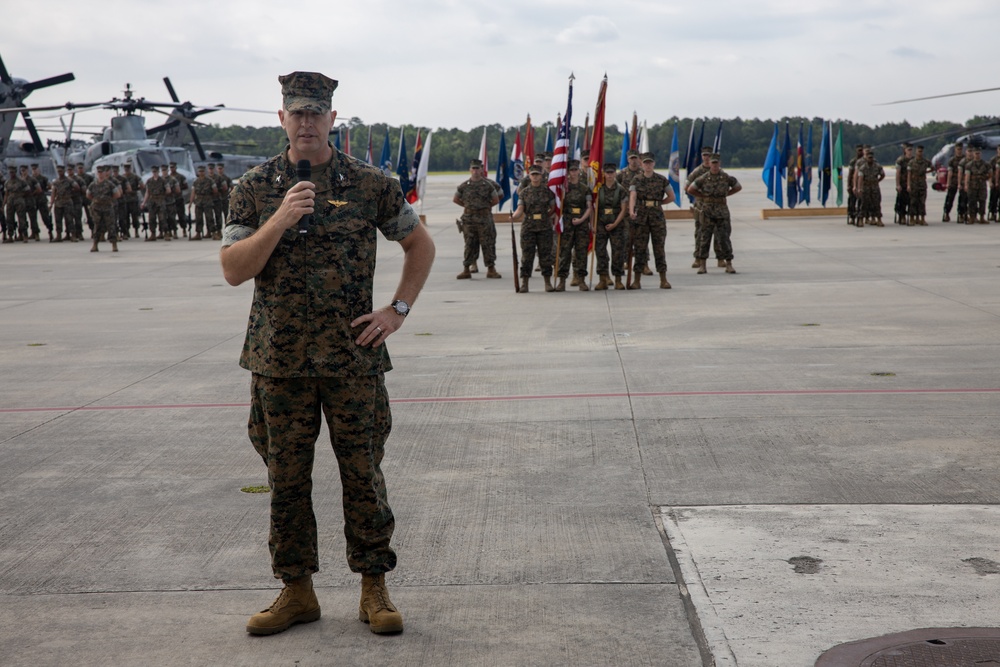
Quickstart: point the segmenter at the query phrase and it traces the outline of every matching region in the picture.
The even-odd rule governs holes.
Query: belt
[[[479,208],[465,207],[464,210],[467,213],[483,213],[490,212],[492,208]]]
[[[578,207],[574,207],[569,209],[570,214],[580,214],[582,210]]]
[[[726,202],[726,196],[716,197],[707,196],[703,197],[703,201],[717,203],[722,203]]]
[[[614,214],[614,209],[610,208],[607,208],[603,209],[603,214],[606,215],[610,215]]]
[[[660,206],[662,201],[658,200],[644,200],[643,203],[644,206],[649,207]]]
[[[541,220],[543,219],[543,215],[541,214],[532,214],[531,217],[532,220]]]

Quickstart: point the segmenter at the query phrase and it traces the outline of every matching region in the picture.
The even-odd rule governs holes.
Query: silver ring
[[[376,328],[380,334],[384,333],[382,329],[378,326],[376,326]]]

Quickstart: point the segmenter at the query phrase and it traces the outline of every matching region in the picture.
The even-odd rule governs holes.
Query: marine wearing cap
[[[652,152],[645,152],[647,153],[642,153],[640,157],[642,162],[655,162],[655,154]]]
[[[533,164],[528,170],[529,175],[536,174],[541,175],[543,171],[539,164]]]
[[[720,162],[721,158],[720,154],[718,153],[711,153],[709,159],[710,163],[713,162]]]
[[[473,159],[471,160],[470,161],[470,168],[482,168],[483,164],[481,160],[477,159]]]
[[[289,112],[300,111],[308,111],[319,114],[330,113],[332,108],[332,96],[338,85],[338,81],[331,79],[320,73],[310,72],[294,72],[287,75],[279,76],[278,79],[282,86],[283,108]]]

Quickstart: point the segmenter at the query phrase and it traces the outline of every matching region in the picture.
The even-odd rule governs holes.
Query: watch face
[[[398,314],[402,315],[406,315],[409,311],[409,305],[402,301],[396,301],[393,305],[393,307]]]

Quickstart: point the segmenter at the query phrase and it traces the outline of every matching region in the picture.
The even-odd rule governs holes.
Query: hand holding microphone
[[[309,160],[298,160],[296,167],[297,178],[299,182],[307,181],[311,181],[311,164]],[[298,230],[300,235],[306,234],[311,224],[311,214],[307,213],[302,216],[298,222]]]

